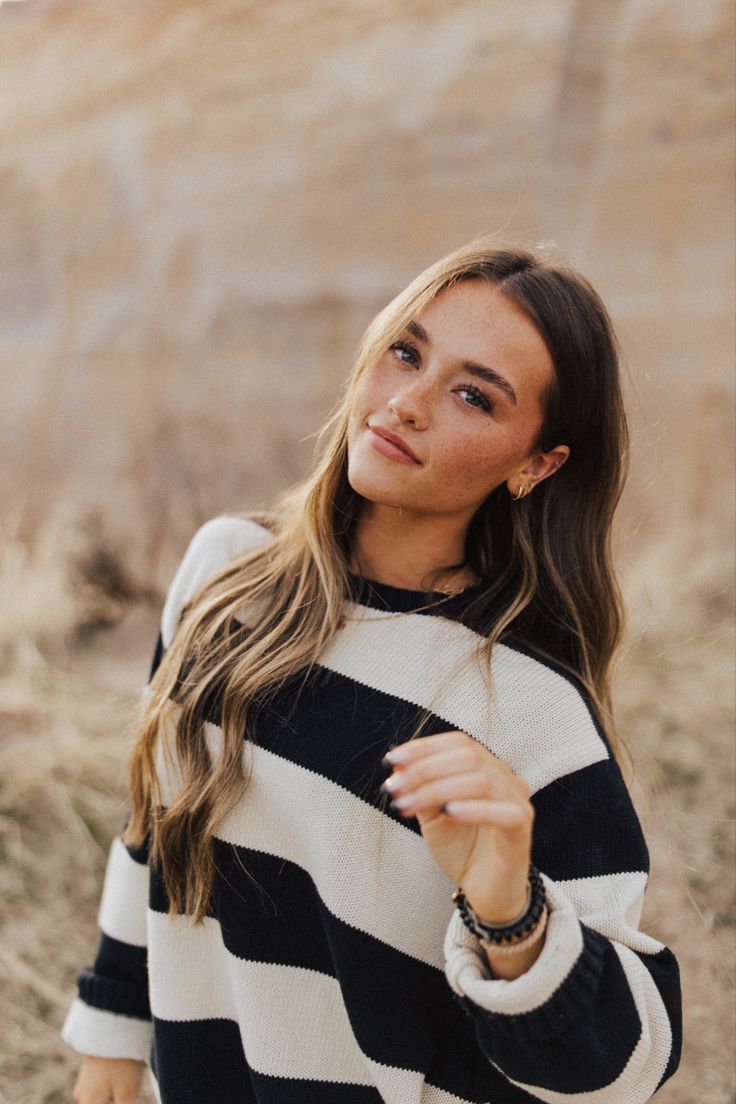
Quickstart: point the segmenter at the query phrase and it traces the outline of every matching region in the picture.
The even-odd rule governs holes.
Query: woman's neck
[[[395,507],[369,504],[371,508],[355,523],[350,569],[364,577],[398,587],[416,590],[428,589],[459,590],[478,581],[477,577],[464,561],[465,521],[451,525],[446,518],[417,517]],[[431,574],[449,565],[460,565],[435,577]]]

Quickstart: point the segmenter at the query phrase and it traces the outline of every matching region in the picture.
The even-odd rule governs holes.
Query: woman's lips
[[[396,444],[386,438],[378,431],[370,426],[372,435],[371,443],[375,449],[389,458],[414,466],[418,466],[420,462],[411,456]]]

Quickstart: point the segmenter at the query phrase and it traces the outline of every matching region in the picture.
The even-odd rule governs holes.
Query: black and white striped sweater
[[[423,613],[409,612],[426,600],[422,593],[364,580],[359,602],[346,602],[346,619],[297,698],[287,689],[255,714],[251,780],[244,799],[222,820],[214,844],[217,871],[213,907],[203,926],[167,916],[167,897],[144,855],[113,841],[98,919],[102,932],[94,967],[79,974],[79,989],[63,1028],[63,1038],[81,1054],[149,1059],[163,1104],[510,1104],[525,1101],[643,1104],[677,1068],[682,1037],[678,964],[668,948],[638,929],[648,870],[648,851],[625,784],[585,698],[569,677],[510,642],[497,647],[492,701],[472,654],[479,635],[462,620],[474,587]],[[408,737],[420,707],[433,703],[429,734],[457,727],[482,742],[530,783],[535,811],[533,860],[543,873],[550,913],[544,949],[527,973],[512,981],[492,978],[480,947],[450,900],[454,887],[429,854],[415,820],[390,812],[378,790],[386,774],[380,762],[389,746]],[[167,595],[153,669],[175,633],[182,607],[219,568],[271,538],[256,522],[220,516],[205,524],[193,538]],[[220,735],[215,712],[205,726],[213,749]]]

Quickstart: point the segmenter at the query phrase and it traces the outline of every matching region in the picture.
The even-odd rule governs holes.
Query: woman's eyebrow
[[[517,405],[517,395],[510,382],[494,370],[471,361],[463,360],[460,365],[463,370],[501,389],[513,404]],[[431,345],[431,340],[426,329],[414,320],[410,320],[406,327],[409,332],[424,344]]]

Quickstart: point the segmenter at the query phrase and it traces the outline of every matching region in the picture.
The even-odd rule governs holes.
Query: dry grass
[[[650,849],[652,867],[643,918],[645,928],[674,949],[680,963],[685,1007],[685,1042],[682,1069],[657,1097],[666,1104],[734,1104],[736,1085],[733,1066],[736,941],[734,889],[734,859],[736,855],[736,795],[734,791],[733,697],[734,647],[731,632],[712,630],[699,636],[643,635],[629,644],[619,677],[618,714],[621,728],[632,750],[636,771],[632,790]]]
[[[136,588],[110,583],[126,576],[120,565],[105,559],[89,534],[71,533],[50,520],[28,554],[6,526],[0,549],[0,596],[4,613],[0,630],[0,962],[0,1099],[7,1104],[58,1104],[69,1099],[77,1061],[60,1040],[58,1030],[73,992],[75,970],[91,959],[96,939],[95,918],[107,847],[121,820],[126,786],[126,761],[138,700],[155,638],[156,606],[132,602]],[[637,607],[636,630],[624,654],[618,685],[619,719],[636,764],[634,794],[650,846],[653,867],[644,918],[646,929],[672,946],[681,961],[686,1011],[686,1050],[682,1069],[659,1095],[662,1104],[734,1104],[733,1054],[735,801],[732,714],[733,640],[723,613],[707,595],[723,595],[721,563],[702,585],[699,610],[688,610],[687,633],[662,617]],[[127,615],[110,631],[90,632],[90,626],[114,623],[123,611]],[[84,580],[63,568],[68,563],[86,564]],[[105,562],[102,577],[88,566]]]
[[[126,782],[125,762],[139,695],[110,658],[111,683],[104,684],[103,672],[85,673],[83,658],[92,645],[91,626],[113,625],[123,612],[125,597],[107,582],[116,575],[109,570],[104,581],[95,565],[104,564],[106,548],[84,546],[84,530],[73,531],[50,518],[29,552],[13,536],[7,521],[0,553],[3,616],[0,629],[0,919],[0,1101],[50,1104],[69,1100],[75,1060],[59,1037],[58,1029],[67,1008],[75,971],[89,959],[96,939],[95,918],[107,850],[122,814]],[[155,636],[154,624],[143,606],[143,622]]]

